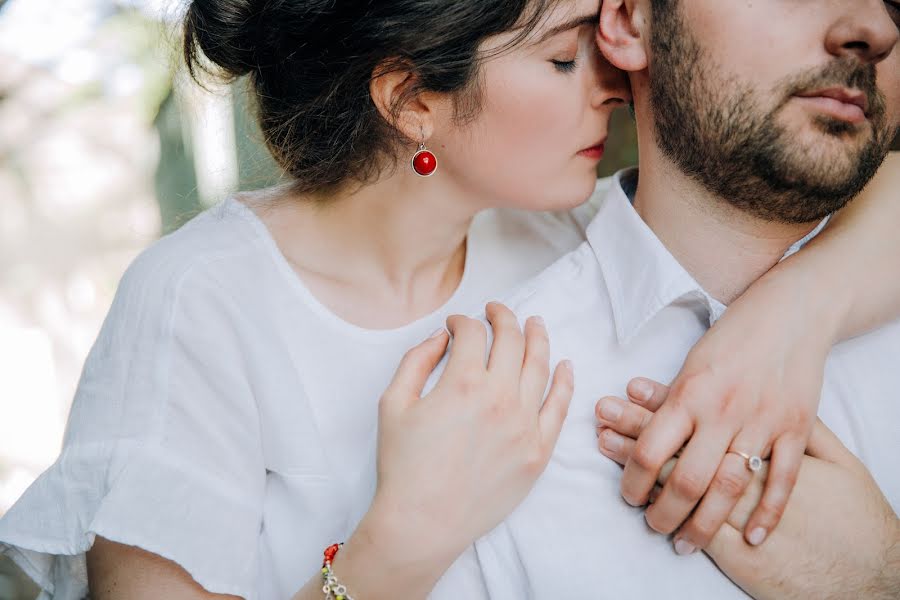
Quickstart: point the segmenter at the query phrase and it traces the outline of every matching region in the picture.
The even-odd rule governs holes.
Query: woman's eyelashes
[[[554,60],[556,59],[550,61],[554,66],[556,70],[562,73],[570,73],[574,71],[577,67],[577,59],[567,60]]]

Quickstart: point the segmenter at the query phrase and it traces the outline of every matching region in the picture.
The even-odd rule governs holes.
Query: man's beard
[[[654,10],[651,40],[650,89],[657,144],[681,171],[716,195],[741,210],[768,221],[807,223],[817,221],[843,207],[865,187],[885,158],[897,129],[887,124],[884,96],[877,90],[875,65],[863,65],[854,59],[836,60],[824,69],[794,76],[777,87],[778,104],[767,113],[760,105],[753,88],[733,77],[714,77],[718,70],[683,21],[677,3],[668,2],[668,8]],[[795,93],[840,86],[860,89],[869,99],[869,117],[874,133],[863,147],[839,150],[835,144],[808,149],[777,122],[777,115]],[[814,122],[824,135],[838,137],[852,135],[858,126],[822,115]]]

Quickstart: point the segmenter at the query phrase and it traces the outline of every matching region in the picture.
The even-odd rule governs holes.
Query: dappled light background
[[[178,20],[183,8],[180,2],[124,0],[0,0],[0,516],[7,510],[59,453],[66,419],[79,374],[125,268],[143,248],[235,190],[261,187],[278,181],[282,175],[264,149],[255,126],[243,81],[227,87],[207,84],[207,91],[190,82],[179,65]],[[603,175],[637,160],[630,114],[619,112],[602,171]],[[34,591],[7,562],[0,561],[0,599],[34,598]]]

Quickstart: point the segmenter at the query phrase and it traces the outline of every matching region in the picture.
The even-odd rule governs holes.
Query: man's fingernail
[[[441,336],[445,333],[446,329],[442,328],[441,328],[433,332],[429,337],[429,339],[433,339],[437,338]]]
[[[767,533],[764,528],[758,527],[751,531],[748,540],[751,545],[757,546],[761,544],[765,540]]]
[[[653,393],[653,386],[648,381],[639,379],[632,384],[632,394],[635,399],[644,402],[649,401]]]
[[[696,550],[695,546],[684,540],[680,539],[675,542],[675,550],[677,554],[683,556],[692,554]]]
[[[622,415],[623,409],[618,403],[611,400],[602,400],[600,403],[600,414],[603,419],[609,422],[616,422]]]
[[[610,452],[617,453],[623,448],[623,441],[621,437],[609,430],[606,430],[601,436],[601,442],[604,448]]]

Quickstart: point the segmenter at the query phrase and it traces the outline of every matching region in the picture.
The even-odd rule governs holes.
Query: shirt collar
[[[724,314],[726,306],[708,294],[681,265],[635,211],[626,189],[635,189],[638,171],[634,168],[621,171],[615,175],[606,197],[593,221],[589,224],[586,234],[607,284],[619,344],[627,344],[658,312],[679,300],[692,298],[704,305],[709,314],[710,326]],[[789,248],[782,260],[793,254],[821,231],[827,223],[827,217],[812,232]]]

